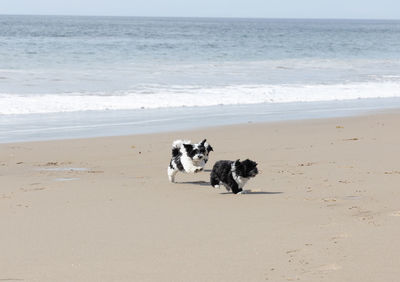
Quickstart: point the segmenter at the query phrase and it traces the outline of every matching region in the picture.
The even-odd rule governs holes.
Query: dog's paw
[[[203,171],[203,168],[197,168],[199,169],[195,169],[194,173],[197,173]]]
[[[220,188],[220,185],[215,185],[212,187],[216,188]]]
[[[243,190],[239,192],[236,194],[241,194],[239,195],[243,194],[247,194],[248,192],[248,190]]]

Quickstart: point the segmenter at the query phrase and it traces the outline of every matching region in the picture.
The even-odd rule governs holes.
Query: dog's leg
[[[184,167],[186,172],[189,173],[197,173],[202,171],[203,169],[203,167],[201,166],[196,166],[192,164],[188,165]]]
[[[222,186],[223,184],[224,186],[229,193],[231,191],[231,189],[229,185],[221,182]]]
[[[203,171],[203,167],[199,167],[195,169],[194,172],[195,173],[197,173]]]
[[[215,188],[219,188],[220,186],[219,184],[220,182],[218,178],[214,172],[213,170],[210,175],[210,180],[211,186],[213,186]]]
[[[206,163],[207,162],[203,159],[197,166],[194,166],[194,173],[197,173],[203,171],[204,167]]]
[[[170,182],[173,183],[175,182],[175,176],[178,171],[177,169],[171,168],[171,166],[168,166],[168,177]]]
[[[234,194],[238,194],[238,193],[242,194],[243,191],[242,188],[240,188],[236,182],[232,182],[234,183],[231,183],[231,187],[232,191]]]

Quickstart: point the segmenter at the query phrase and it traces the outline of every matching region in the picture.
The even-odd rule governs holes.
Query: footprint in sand
[[[335,202],[338,200],[335,198],[322,198],[322,201],[327,202]]]
[[[307,162],[305,163],[301,163],[297,165],[302,167],[306,166],[311,166],[315,164],[314,162]]]
[[[63,177],[59,178],[55,178],[54,181],[60,182],[69,181],[78,180],[81,178],[69,177]]]
[[[330,238],[331,241],[335,244],[336,244],[341,240],[345,239],[349,237],[348,234],[344,233],[340,234],[339,234]]]
[[[44,190],[47,188],[43,187],[39,187],[35,188],[21,188],[19,189],[24,192],[39,191]]]
[[[334,271],[338,270],[342,268],[340,265],[333,263],[331,264],[329,264],[323,265],[317,268],[316,270],[320,272],[327,272]]]
[[[334,240],[347,238],[349,237],[348,234],[344,233],[340,234],[337,235],[332,237],[331,239]]]
[[[46,171],[63,172],[86,172],[90,169],[82,167],[81,167],[58,167],[54,168],[46,168],[36,169],[39,171]]]
[[[385,172],[383,173],[385,174],[400,174],[400,171],[387,171]]]
[[[390,216],[393,216],[400,217],[400,211],[395,211],[391,213],[390,212]]]
[[[0,194],[0,199],[11,199],[11,196],[4,194]]]

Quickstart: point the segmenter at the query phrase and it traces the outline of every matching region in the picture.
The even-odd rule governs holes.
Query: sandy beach
[[[399,131],[400,111],[395,111],[356,117],[228,126],[182,132],[116,137],[8,144],[0,144],[0,281],[287,281],[398,281],[400,274],[400,244],[397,240],[400,234],[400,135]],[[177,174],[177,184],[169,184],[166,173],[172,141],[181,138],[199,141],[205,137],[214,148],[205,172],[194,175]],[[261,173],[246,185],[249,194],[237,195],[209,186],[209,173],[215,160],[249,158],[258,162]]]

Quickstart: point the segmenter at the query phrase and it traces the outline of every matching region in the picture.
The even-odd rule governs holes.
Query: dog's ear
[[[206,141],[206,139],[205,139],[199,143],[201,144],[199,145],[203,146],[204,146],[204,145]]]
[[[212,149],[211,145],[208,145],[207,150],[208,152],[213,151],[213,147]]]
[[[241,159],[237,159],[234,163],[235,166],[237,167],[241,165],[240,160]]]
[[[254,167],[258,165],[259,164],[249,159],[245,160],[247,161],[251,164],[255,166]]]
[[[189,153],[193,150],[193,146],[190,144],[183,144],[184,147],[187,153]]]

